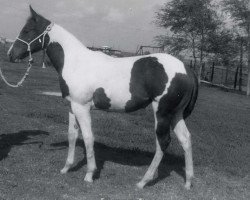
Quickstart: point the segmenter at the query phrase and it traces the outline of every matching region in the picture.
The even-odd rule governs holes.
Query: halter
[[[40,39],[41,35],[43,37],[42,42],[42,50],[44,47],[45,37],[47,33],[51,30],[54,24],[52,23],[46,27],[45,31],[29,42],[25,42],[27,41],[21,39],[18,37],[15,39],[20,41],[27,45],[27,50],[29,53],[29,64],[33,59],[32,57],[30,45],[38,39]]]
[[[54,24],[52,22],[51,24],[47,26],[44,32],[29,42],[27,42],[23,40],[18,37],[15,39],[22,42],[27,45],[27,50],[29,53],[28,67],[24,75],[20,81],[16,84],[12,84],[8,82],[4,76],[2,71],[0,67],[0,74],[3,80],[8,86],[13,87],[17,87],[21,86],[24,81],[29,74],[30,68],[31,70],[32,65],[31,63],[33,59],[32,56],[30,45],[42,36],[43,37],[42,42],[42,49],[44,49],[45,37],[47,33],[51,30]]]

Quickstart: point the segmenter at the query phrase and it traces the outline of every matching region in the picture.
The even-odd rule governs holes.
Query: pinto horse
[[[9,56],[10,60],[22,59],[35,52],[45,49],[47,54],[58,73],[60,88],[62,93],[62,97],[70,101],[71,105],[71,109],[69,113],[69,128],[68,132],[69,148],[66,163],[60,173],[66,173],[73,164],[75,151],[75,145],[79,132],[82,132],[84,142],[86,147],[87,167],[87,172],[84,180],[88,182],[92,182],[94,173],[96,169],[96,164],[93,145],[94,143],[94,138],[91,126],[91,122],[90,111],[91,107],[108,111],[117,111],[132,112],[152,104],[155,121],[156,147],[156,151],[151,164],[143,178],[137,185],[139,188],[143,188],[153,177],[163,157],[163,153],[167,148],[170,142],[170,133],[171,127],[183,147],[185,154],[186,189],[190,188],[193,175],[193,167],[191,137],[184,120],[190,115],[193,109],[197,98],[198,90],[198,83],[196,78],[191,70],[185,67],[183,63],[171,55],[159,53],[150,55],[120,58],[113,58],[101,52],[95,52],[88,49],[70,33],[60,26],[52,23],[37,13],[30,7],[31,14],[16,40],[9,51]]]

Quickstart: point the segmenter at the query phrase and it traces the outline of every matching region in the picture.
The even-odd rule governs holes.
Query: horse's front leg
[[[91,120],[90,111],[91,103],[88,103],[83,105],[76,103],[72,103],[72,110],[74,114],[75,114],[80,126],[84,141],[86,149],[87,165],[87,173],[84,180],[88,182],[93,182],[93,175],[96,169],[96,164],[94,152],[94,138],[91,127]]]
[[[75,150],[75,146],[79,131],[80,131],[79,127],[77,123],[75,115],[73,113],[69,112],[69,121],[68,138],[69,146],[67,159],[64,167],[61,171],[62,174],[67,173],[69,169],[73,163],[74,162]]]

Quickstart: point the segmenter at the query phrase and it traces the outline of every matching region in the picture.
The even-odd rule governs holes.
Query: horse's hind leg
[[[184,150],[185,154],[185,164],[186,182],[185,187],[188,189],[190,189],[191,185],[191,180],[193,177],[194,176],[193,167],[192,152],[191,137],[190,133],[187,128],[185,123],[184,119],[180,118],[178,118],[174,120],[174,122],[173,129]]]
[[[162,116],[156,115],[157,107],[158,109],[158,104],[157,102],[153,102],[153,107],[155,120],[156,140],[156,151],[153,159],[146,173],[142,179],[138,184],[137,182],[137,187],[142,188],[150,181],[152,180],[155,173],[161,161],[163,156],[163,152],[168,146],[170,142],[170,132],[171,116]]]
[[[91,127],[91,123],[90,108],[91,104],[90,103],[83,105],[76,103],[71,102],[73,113],[75,114],[81,129],[82,134],[86,149],[87,165],[87,172],[85,177],[84,180],[88,182],[93,182],[93,175],[96,169],[96,165],[94,151],[94,138]]]
[[[139,188],[143,188],[148,182],[152,180],[157,169],[162,159],[163,155],[163,153],[160,147],[158,140],[156,138],[156,151],[153,159],[150,166],[149,167],[146,173],[142,179],[138,184],[137,182],[137,187]]]
[[[67,159],[64,167],[61,171],[62,174],[67,173],[69,169],[73,163],[74,162],[75,150],[76,139],[77,139],[79,131],[79,127],[77,123],[75,115],[73,113],[69,112],[69,121],[68,138],[69,146]]]

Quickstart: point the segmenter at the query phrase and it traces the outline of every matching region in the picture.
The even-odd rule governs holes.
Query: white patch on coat
[[[135,62],[139,59],[145,57],[156,57],[163,66],[168,77],[168,81],[164,94],[166,94],[172,80],[176,73],[181,73],[186,74],[185,68],[182,62],[170,55],[161,53],[142,56],[119,58],[114,58],[101,52],[95,52],[88,49],[70,33],[58,25],[55,24],[50,32],[48,33],[50,37],[50,42],[58,42],[62,47],[64,51],[64,65],[62,73],[63,78],[69,87],[70,99],[76,102],[83,104],[92,101],[92,97],[95,90],[100,87],[104,88],[106,95],[111,101],[111,109],[124,109],[127,101],[131,99],[131,94],[129,91],[129,86],[131,74],[131,70]]]

